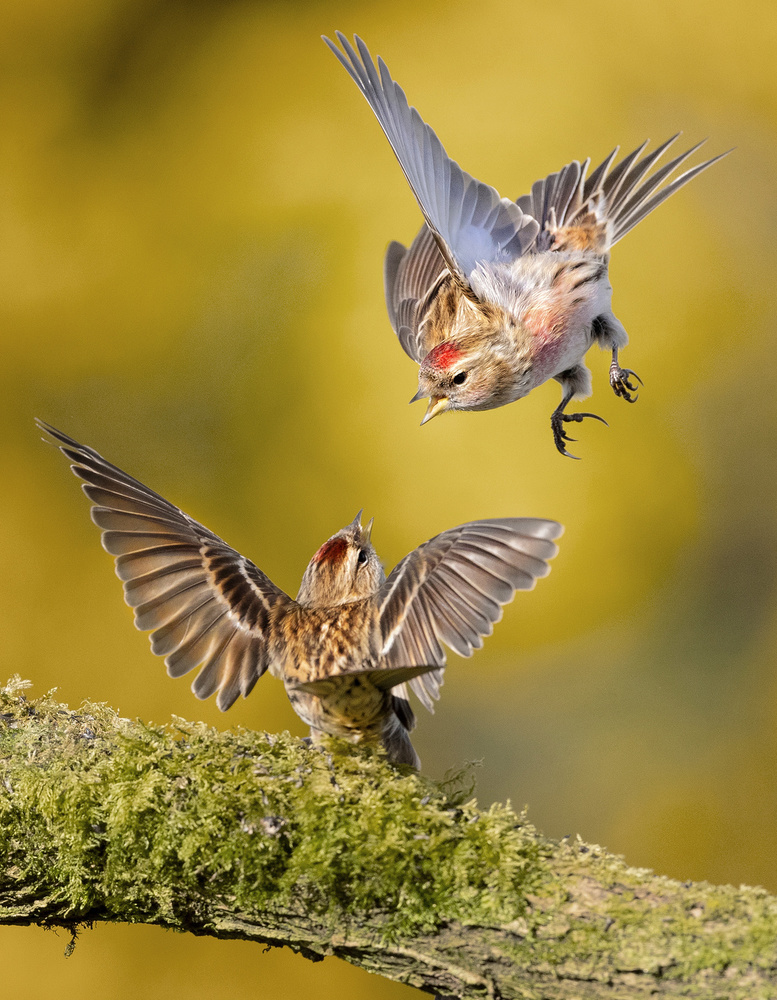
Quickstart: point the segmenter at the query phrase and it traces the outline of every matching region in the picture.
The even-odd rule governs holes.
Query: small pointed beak
[[[354,529],[355,529],[361,526],[361,519],[363,511],[363,507],[357,514],[356,516],[349,526]]]
[[[443,412],[449,408],[449,401],[447,397],[439,397],[431,396],[428,407],[420,426],[422,426],[434,417]]]
[[[421,388],[419,388],[415,395],[409,401],[410,405],[411,404],[425,398],[429,393]]]

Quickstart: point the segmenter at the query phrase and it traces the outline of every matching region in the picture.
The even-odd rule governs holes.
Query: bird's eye
[[[358,554],[357,561],[358,565],[362,565],[366,564],[368,557],[366,552],[363,548]]]
[[[453,380],[454,384],[458,385],[462,385],[466,381],[467,377],[467,372],[461,371],[454,375]]]

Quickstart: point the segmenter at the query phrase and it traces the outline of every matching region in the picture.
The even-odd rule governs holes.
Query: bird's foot
[[[629,380],[633,378],[642,385],[642,381],[636,373],[632,370],[622,368],[615,359],[610,367],[609,377],[611,386],[616,395],[631,403],[635,402],[637,398],[637,386]]]
[[[579,460],[579,456],[572,455],[566,448],[566,442],[572,442],[576,440],[568,436],[563,425],[568,422],[580,422],[586,418],[591,418],[596,419],[607,425],[607,421],[603,418],[595,414],[586,412],[580,413],[566,413],[561,410],[555,410],[551,417],[551,424],[556,448],[562,455]]]

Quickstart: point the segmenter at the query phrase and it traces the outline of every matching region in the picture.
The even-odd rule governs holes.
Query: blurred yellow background
[[[41,444],[31,418],[40,416],[98,450],[221,534],[293,594],[312,551],[363,507],[375,520],[373,539],[388,568],[418,543],[445,528],[483,516],[533,515],[559,518],[568,528],[550,578],[517,600],[474,661],[452,657],[438,714],[421,716],[414,740],[429,775],[480,757],[480,800],[512,798],[548,835],[578,834],[666,875],[777,887],[777,467],[773,360],[776,328],[777,16],[773,3],[682,0],[527,3],[262,3],[154,0],[6,0],[0,7],[2,142],[0,146],[0,408],[4,425],[0,472],[2,680],[16,671],[74,706],[87,697],[159,724],[171,715],[304,734],[278,682],[267,678],[225,717],[167,676],[132,621],[75,481],[56,451]],[[354,86],[318,37],[337,28],[364,36],[463,167],[514,198],[564,162],[684,131],[688,145],[709,135],[709,156],[735,145],[737,151],[664,205],[615,249],[611,268],[615,310],[633,338],[621,359],[645,380],[637,406],[627,406],[608,389],[608,357],[593,349],[594,409],[611,423],[577,427],[579,463],[561,458],[553,447],[548,418],[560,395],[555,382],[500,411],[445,417],[419,429],[423,406],[407,407],[417,381],[389,326],[382,299],[382,254],[389,239],[412,240],[421,217],[380,129]],[[313,989],[345,1000],[410,997],[414,992],[331,960],[321,965],[242,943],[191,939],[148,927],[99,927],[81,937],[72,959],[62,958],[67,938],[32,929],[1,928],[5,991],[22,1000],[83,997],[289,998]]]

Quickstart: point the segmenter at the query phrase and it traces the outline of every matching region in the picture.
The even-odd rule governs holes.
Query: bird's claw
[[[598,420],[608,426],[607,421],[598,415],[589,412],[575,413],[567,413],[557,410],[551,415],[551,424],[556,448],[564,456],[579,460],[579,456],[574,456],[566,449],[565,442],[573,442],[577,439],[572,439],[565,431],[563,424],[567,422],[580,422],[586,418],[593,418]]]
[[[640,385],[644,385],[639,377],[632,369],[622,369],[617,362],[613,362],[610,367],[609,377],[611,386],[616,395],[631,403],[637,401],[637,386],[629,380],[633,377]]]

